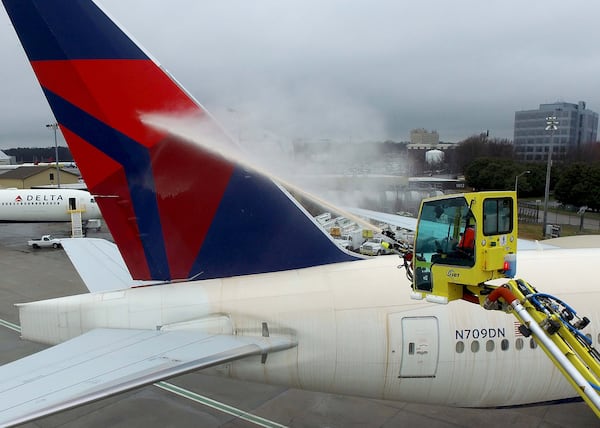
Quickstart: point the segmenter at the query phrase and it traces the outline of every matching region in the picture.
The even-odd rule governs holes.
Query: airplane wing
[[[61,238],[61,243],[74,267],[90,292],[101,292],[129,288],[133,286],[139,286],[156,284],[156,281],[148,281],[134,280],[131,276],[121,255],[116,245],[104,239],[96,238]]]
[[[0,426],[9,426],[21,423],[163,379],[198,369],[208,367],[252,355],[258,355],[289,348],[295,346],[292,340],[270,337],[242,337],[227,335],[213,335],[195,331],[174,331],[119,329],[96,329],[68,341],[22,359],[0,367]]]
[[[416,218],[402,216],[394,214],[385,213],[359,208],[344,208],[348,211],[356,215],[370,219],[386,223],[395,226],[414,231],[416,230],[417,220]],[[559,246],[543,243],[536,240],[518,239],[518,251],[547,250],[560,248]]]
[[[417,220],[416,218],[397,215],[395,214],[384,213],[360,208],[352,208],[348,207],[344,209],[356,215],[366,218],[386,223],[395,226],[414,231],[416,230]]]

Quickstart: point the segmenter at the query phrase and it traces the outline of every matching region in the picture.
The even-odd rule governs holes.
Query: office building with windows
[[[597,137],[598,113],[587,109],[585,102],[581,101],[576,104],[571,103],[559,102],[548,104],[541,104],[537,110],[527,110],[515,112],[514,136],[514,147],[516,158],[527,161],[543,161],[547,159],[549,148],[552,143],[553,149],[553,159],[563,159],[569,151],[579,148],[583,144],[595,142]],[[557,129],[553,131],[547,128],[547,117],[556,117]]]

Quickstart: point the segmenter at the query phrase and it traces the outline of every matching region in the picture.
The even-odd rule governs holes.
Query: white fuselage
[[[71,220],[70,205],[69,200],[74,198],[76,210],[81,210],[83,220],[101,218],[100,210],[92,195],[87,191],[71,189],[0,189],[0,222],[62,222]]]
[[[529,338],[521,337],[516,328],[516,319],[510,315],[487,311],[474,304],[461,301],[438,305],[409,299],[410,287],[403,271],[396,270],[397,256],[385,256],[370,260],[322,266],[300,270],[130,289],[112,292],[73,296],[19,305],[23,338],[52,344],[60,342],[97,327],[155,329],[160,328],[196,328],[215,333],[257,336],[263,332],[265,322],[271,336],[287,336],[297,340],[297,348],[269,354],[264,365],[259,357],[236,361],[215,369],[219,374],[266,383],[290,385],[298,388],[395,400],[463,406],[501,406],[545,401],[577,396],[539,348],[532,349]],[[600,288],[595,285],[595,266],[600,250],[570,250],[531,251],[520,253],[518,275],[529,281],[541,291],[559,296],[593,322],[585,330],[596,342],[600,331],[598,307]]]

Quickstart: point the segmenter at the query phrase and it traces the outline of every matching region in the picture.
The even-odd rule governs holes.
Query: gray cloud
[[[595,30],[600,4],[583,0],[571,1],[434,1],[410,2],[382,0],[377,2],[332,0],[324,2],[313,0],[202,1],[194,0],[103,0],[104,7],[196,97],[236,135],[258,137],[266,132],[286,138],[354,140],[383,139],[407,140],[410,129],[420,127],[439,130],[441,140],[456,141],[489,129],[492,136],[511,138],[515,110],[535,108],[542,102],[586,100],[590,109],[600,111],[600,88],[596,83],[600,65]],[[53,140],[43,125],[53,119],[4,11],[0,11],[0,55],[4,58],[0,91],[0,147],[20,145],[46,145]]]

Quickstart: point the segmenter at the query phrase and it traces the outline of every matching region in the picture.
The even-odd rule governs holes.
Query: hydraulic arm
[[[521,279],[513,280],[516,270],[517,224],[516,194],[512,192],[479,192],[438,197],[424,200],[420,209],[413,252],[405,252],[397,246],[403,258],[407,274],[412,283],[411,297],[444,304],[459,299],[467,300],[490,310],[501,310],[515,316],[521,324],[520,331],[525,336],[532,337],[600,419],[600,354],[592,345],[592,341],[581,331],[590,323],[586,317],[580,318],[572,307],[554,296],[538,292],[532,285]],[[509,279],[503,286],[491,285],[489,281],[501,278]]]
[[[598,417],[600,417],[600,396],[598,392],[600,388],[600,353],[591,345],[591,340],[580,331],[590,323],[586,317],[579,318],[573,309],[556,297],[538,292],[535,288],[525,281],[520,279],[508,281],[505,285],[496,288],[488,294],[482,306],[487,309],[498,309],[514,315],[521,323],[520,331],[525,337],[532,336],[565,377]]]

